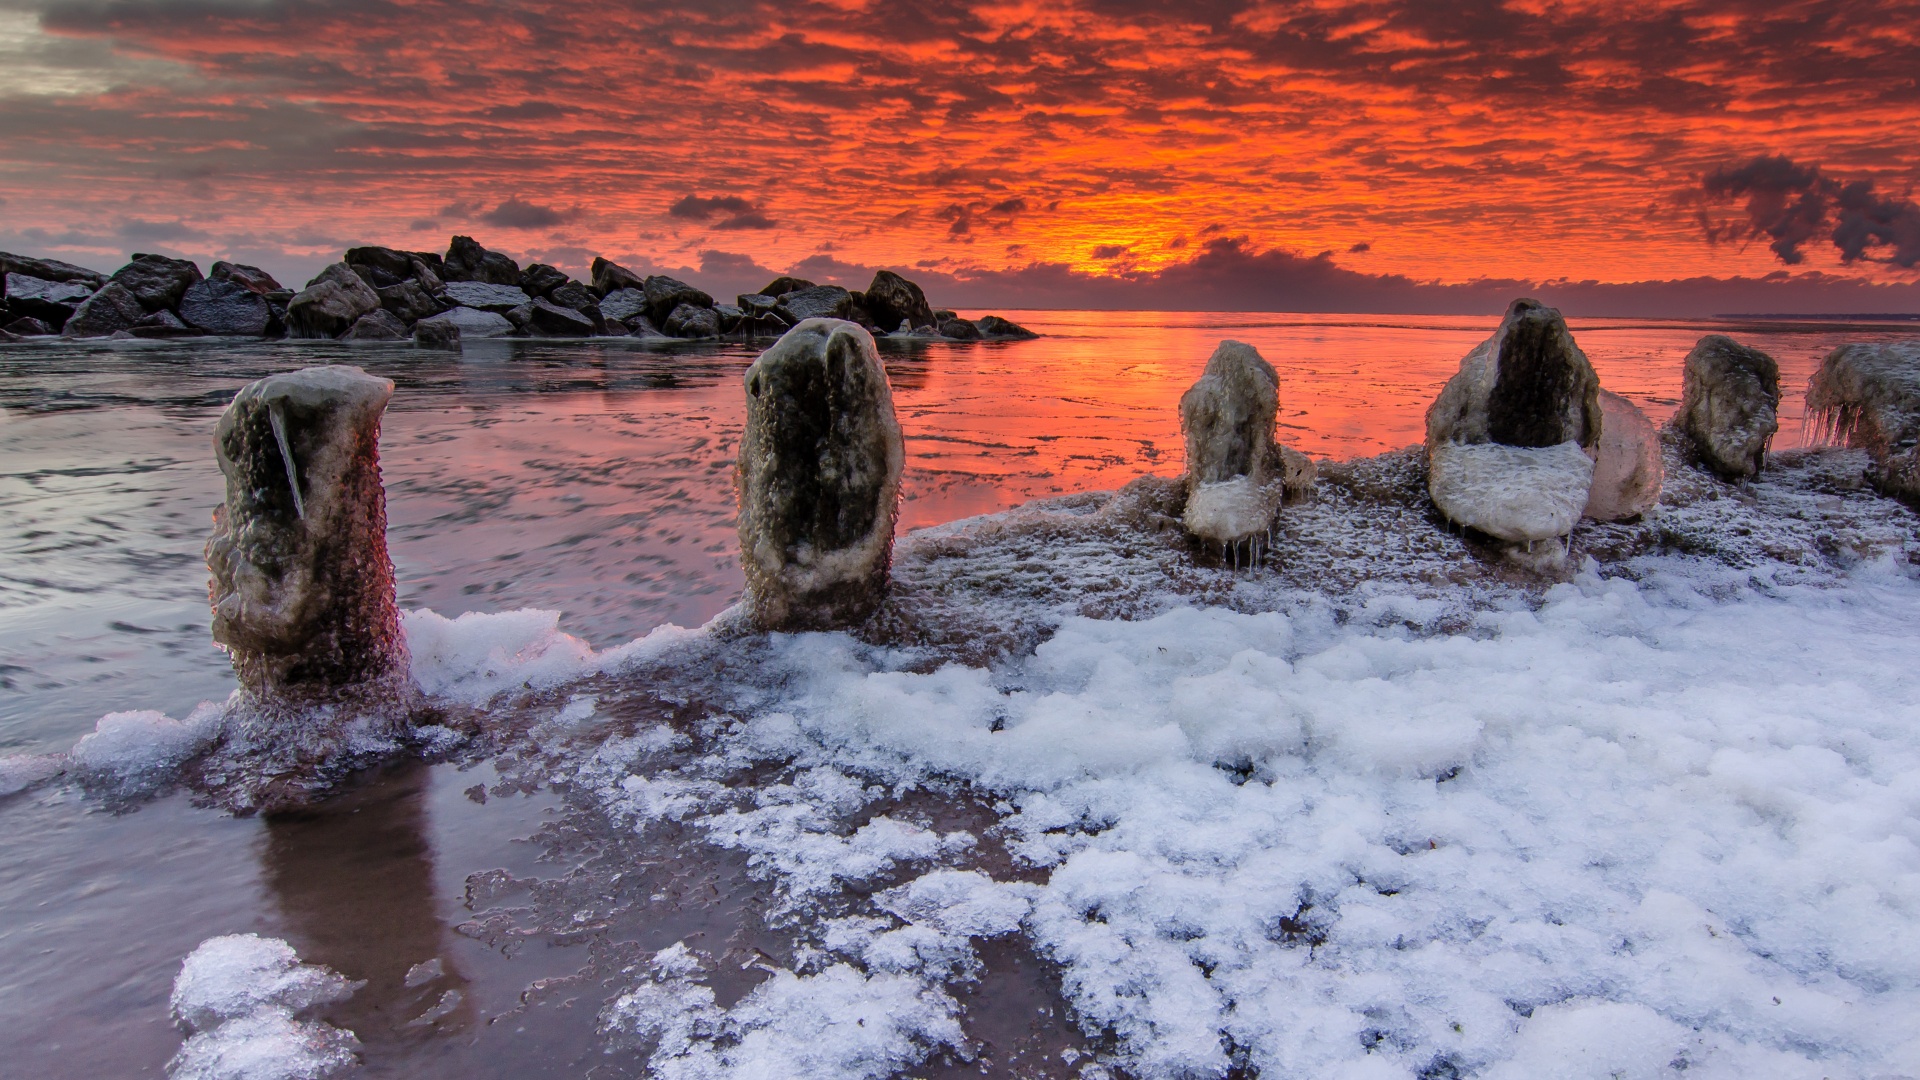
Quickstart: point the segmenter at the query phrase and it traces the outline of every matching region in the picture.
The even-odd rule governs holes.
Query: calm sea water
[[[563,626],[600,644],[631,638],[665,621],[697,625],[731,602],[738,589],[730,473],[743,414],[740,378],[754,351],[738,347],[491,342],[454,356],[396,348],[298,344],[36,345],[0,349],[0,753],[62,751],[107,711],[139,707],[183,711],[232,687],[223,656],[209,646],[202,544],[223,486],[209,447],[214,421],[239,385],[267,374],[319,362],[356,363],[399,384],[382,436],[392,542],[404,604],[449,613],[534,606],[564,611]],[[515,1013],[522,988],[580,965],[572,950],[548,944],[514,955],[456,935],[467,874],[498,865],[532,874],[535,848],[514,844],[553,813],[547,794],[467,797],[476,775],[441,766],[404,773],[304,819],[236,820],[173,797],[118,815],[58,789],[0,803],[0,1037],[10,1076],[157,1076],[179,1043],[165,1000],[181,958],[207,936],[253,930],[289,938],[307,956],[372,981],[342,1019],[368,1042],[371,1075],[528,1077],[614,1069],[595,1047],[591,1005]],[[1047,337],[1029,342],[888,348],[886,358],[909,448],[903,523],[909,529],[1182,467],[1176,401],[1223,337],[1252,342],[1279,368],[1285,438],[1315,456],[1345,459],[1418,442],[1425,405],[1495,319],[1035,312],[1016,316]],[[1606,384],[1664,420],[1678,399],[1681,358],[1706,327],[1674,323],[1585,321],[1574,328]],[[1788,394],[1778,447],[1797,443],[1804,379],[1835,344],[1901,336],[1900,328],[1761,325],[1726,329],[1781,360]],[[447,1035],[423,1033],[404,1020],[424,1006],[400,983],[406,963],[442,954],[468,1002]]]

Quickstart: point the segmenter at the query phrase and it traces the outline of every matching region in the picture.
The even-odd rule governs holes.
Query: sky
[[[451,233],[580,274],[597,254],[644,272],[673,272],[726,297],[786,271],[860,288],[878,266],[908,273],[942,306],[1478,313],[1528,291],[1573,313],[1661,315],[1791,311],[1920,312],[1920,1],[1592,3],[1230,0],[929,3],[918,0],[665,0],[640,5],[423,0],[0,0],[0,248],[112,270],[134,250],[255,263],[297,286],[352,244],[443,250]]]

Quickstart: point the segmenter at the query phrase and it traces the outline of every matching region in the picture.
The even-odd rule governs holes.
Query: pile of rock
[[[295,293],[258,268],[220,261],[205,278],[193,262],[142,253],[110,277],[70,264],[1,253],[0,329],[10,338],[60,334],[70,337],[177,337],[205,335],[414,342],[427,347],[457,347],[461,339],[504,337],[774,338],[809,318],[839,318],[885,335],[957,340],[1032,338],[1035,334],[997,315],[971,321],[931,307],[919,285],[889,271],[879,271],[865,293],[785,276],[729,305],[686,283],[664,275],[642,277],[600,257],[592,262],[590,283],[576,282],[555,267],[537,262],[522,268],[512,258],[457,235],[444,255],[368,246],[351,249]]]
[[[136,254],[128,264],[109,276],[65,263],[0,253],[0,271],[4,271],[4,293],[0,295],[0,328],[10,336],[127,337],[162,338],[208,335],[275,336],[284,333],[286,304],[294,296],[261,269],[219,261],[205,277],[194,262],[150,254]]]

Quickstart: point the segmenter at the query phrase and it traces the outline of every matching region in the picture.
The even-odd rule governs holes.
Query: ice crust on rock
[[[185,959],[169,1000],[174,1016],[191,1034],[166,1069],[171,1080],[322,1080],[348,1070],[357,1063],[358,1042],[353,1033],[297,1015],[306,1010],[350,997],[360,985],[324,967],[303,964],[287,942],[246,933],[208,939]]]
[[[1730,480],[1750,477],[1761,471],[1771,439],[1778,429],[1777,412],[1781,396],[1777,361],[1763,351],[1746,347],[1723,335],[1704,335],[1684,359],[1682,401],[1673,424],[1691,440],[1702,460],[1712,469]]]
[[[462,340],[484,339],[508,336],[514,331],[513,324],[503,315],[489,311],[482,311],[467,307],[455,307],[447,311],[421,319],[415,326],[416,334],[422,324],[445,323],[456,327]]]
[[[416,686],[433,698],[478,707],[504,694],[545,690],[604,672],[615,672],[699,637],[697,632],[669,624],[656,628],[646,636],[616,648],[596,652],[584,641],[558,629],[559,612],[525,609],[500,613],[467,612],[451,620],[430,610],[407,611],[401,620],[411,659],[410,673]]]
[[[1182,517],[1189,532],[1204,540],[1227,545],[1266,533],[1283,497],[1282,467],[1274,437],[1278,387],[1277,373],[1251,345],[1227,339],[1216,348],[1202,374],[1180,399],[1181,423],[1187,461],[1188,505]]]
[[[1438,443],[1430,453],[1429,489],[1434,503],[1449,520],[1508,542],[1527,543],[1567,536],[1588,504],[1596,464],[1577,443],[1571,441],[1543,448],[1526,448],[1494,443]]]
[[[1875,459],[1874,479],[1888,493],[1911,500],[1920,499],[1920,338],[1888,343],[1843,345],[1830,353],[1808,383],[1807,402],[1808,417],[1822,439],[1867,450]]]

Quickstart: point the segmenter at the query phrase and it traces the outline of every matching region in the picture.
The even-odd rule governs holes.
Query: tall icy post
[[[1193,536],[1227,546],[1266,533],[1282,501],[1280,454],[1274,439],[1278,384],[1277,373],[1252,346],[1228,339],[1218,346],[1200,377],[1179,401],[1187,462],[1186,479],[1188,497],[1182,523]]]
[[[1779,428],[1777,412],[1781,398],[1778,363],[1767,353],[1741,345],[1724,335],[1705,335],[1684,359],[1682,401],[1674,425],[1689,438],[1704,464],[1726,479],[1749,478],[1761,471],[1770,441]]]
[[[1508,542],[1525,543],[1567,535],[1588,503],[1603,424],[1599,382],[1587,358],[1574,341],[1559,312],[1528,298],[1513,301],[1494,336],[1471,351],[1427,411],[1427,444],[1430,496],[1447,519]]]
[[[736,478],[739,498],[738,530],[746,579],[745,605],[750,621],[759,629],[788,631],[841,628],[857,624],[872,614],[886,596],[904,448],[886,375],[870,333],[852,322],[819,318],[800,321],[746,371],[747,417]]]
[[[398,619],[393,570],[386,544],[386,510],[377,451],[381,417],[394,385],[348,366],[321,366],[259,380],[241,389],[217,425],[216,452],[227,483],[226,502],[214,512],[215,529],[206,546],[215,641],[226,648],[244,690],[262,704],[330,702],[357,689],[404,683],[409,660]]]

